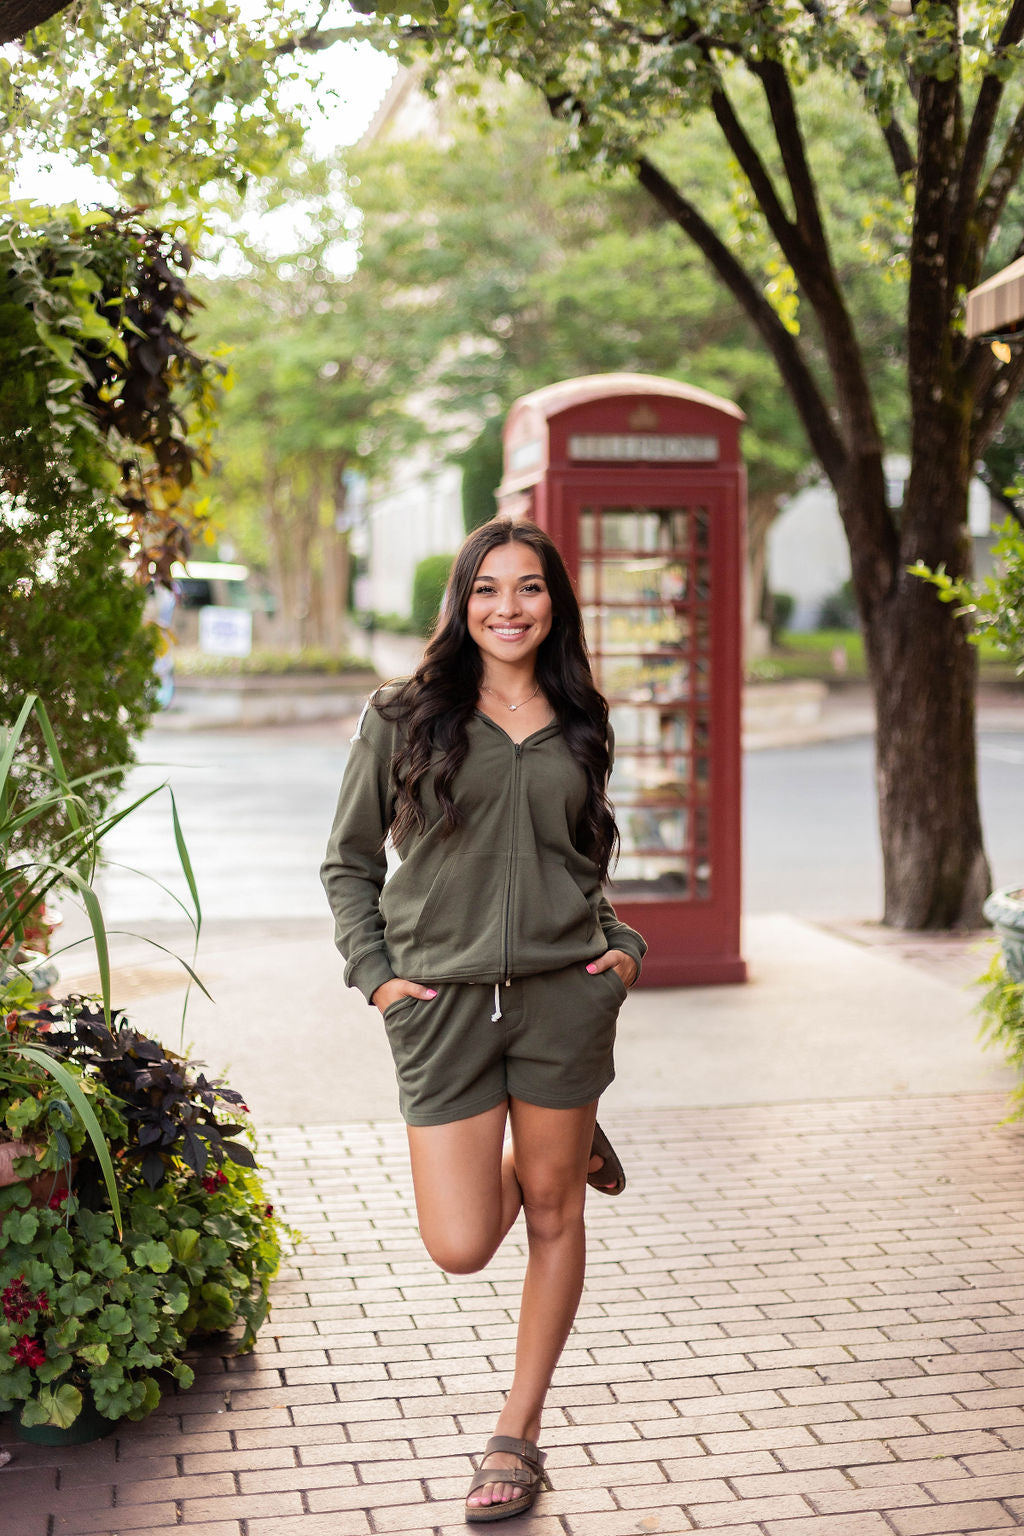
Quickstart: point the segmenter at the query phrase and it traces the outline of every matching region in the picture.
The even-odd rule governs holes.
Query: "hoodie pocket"
[[[513,923],[513,947],[517,957],[527,960],[538,950],[552,949],[556,951],[587,944],[596,929],[596,916],[584,894],[562,861],[548,858],[532,864],[521,862],[514,898]]]

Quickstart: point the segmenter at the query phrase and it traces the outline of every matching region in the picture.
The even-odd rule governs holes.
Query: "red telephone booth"
[[[503,514],[530,517],[554,537],[577,585],[598,686],[609,700],[617,745],[611,790],[621,835],[621,850],[609,893],[623,919],[643,932],[650,946],[641,980],[651,986],[745,981],[739,946],[741,894],[740,786],[741,620],[745,477],[738,444],[743,414],[730,402],[676,381],[634,374],[608,374],[563,381],[520,398],[509,411],[504,434],[504,478],[497,497]]]

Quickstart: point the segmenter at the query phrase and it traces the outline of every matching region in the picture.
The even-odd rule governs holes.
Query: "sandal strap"
[[[492,1468],[479,1470],[473,1475],[468,1492],[472,1494],[483,1486],[502,1483],[516,1486],[528,1491],[536,1486],[539,1471],[516,1468]]]
[[[498,1452],[515,1455],[538,1474],[541,1470],[546,1457],[535,1442],[525,1439],[519,1439],[499,1434],[496,1434],[489,1439],[482,1457]]]

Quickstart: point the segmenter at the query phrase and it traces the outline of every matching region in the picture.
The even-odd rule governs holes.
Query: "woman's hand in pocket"
[[[617,949],[608,949],[605,953],[587,965],[586,969],[592,974],[597,974],[605,970],[614,969],[625,987],[630,988],[637,977],[639,968],[634,958],[625,952]]]
[[[408,996],[431,1001],[437,995],[436,990],[398,977],[380,985],[372,995],[371,1002],[383,1013],[391,1005],[403,997]]]

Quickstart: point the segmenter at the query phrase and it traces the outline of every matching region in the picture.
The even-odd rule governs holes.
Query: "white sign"
[[[199,645],[201,652],[222,656],[247,657],[252,651],[252,611],[208,604],[199,610]]]
[[[662,462],[715,462],[719,455],[719,442],[715,436],[681,436],[658,434],[594,434],[571,436],[569,440],[569,457],[574,460],[604,460]]]

